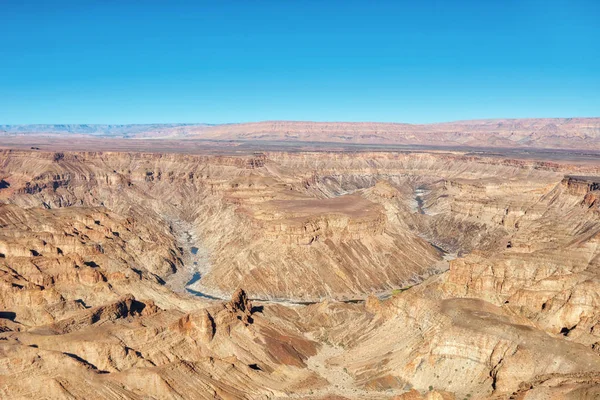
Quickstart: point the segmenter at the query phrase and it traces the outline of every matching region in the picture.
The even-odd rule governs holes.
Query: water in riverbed
[[[414,199],[416,203],[416,211],[420,214],[426,214],[426,212],[424,208],[424,201],[423,196],[428,192],[423,188],[417,188],[414,195]]]

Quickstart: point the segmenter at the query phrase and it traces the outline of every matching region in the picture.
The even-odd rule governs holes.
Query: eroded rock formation
[[[177,154],[3,151],[0,156],[0,398],[133,398],[312,399],[593,398],[597,393],[600,353],[599,253],[600,249],[599,166],[473,156],[459,153],[267,153],[242,156],[197,156]]]

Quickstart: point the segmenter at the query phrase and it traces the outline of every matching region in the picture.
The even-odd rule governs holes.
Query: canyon
[[[0,398],[211,399],[593,399],[600,396],[600,163],[595,152],[600,135],[598,119],[450,123],[431,126],[443,148],[419,147],[431,138],[413,126],[400,124],[354,124],[260,123],[247,125],[146,127],[130,134],[138,139],[90,138],[73,129],[76,139],[24,129],[1,136],[0,150]],[[501,148],[527,148],[526,154]]]

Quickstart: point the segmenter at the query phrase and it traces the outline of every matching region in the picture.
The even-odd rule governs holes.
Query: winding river
[[[210,269],[208,253],[198,242],[191,232],[192,228],[191,224],[186,223],[185,226],[179,225],[179,228],[184,228],[179,237],[184,244],[183,248],[185,253],[184,260],[193,263],[191,268],[194,272],[192,276],[184,286],[186,291],[191,294],[208,300],[223,301],[229,301],[230,297],[219,296],[210,294],[194,289],[193,286],[198,287],[197,283],[201,280],[203,271],[205,273]],[[282,304],[285,305],[300,305],[304,306],[318,303],[327,299],[324,298],[317,301],[302,301],[286,299],[282,299],[248,298],[255,302]],[[420,187],[415,190],[414,199],[416,206],[414,210],[420,214],[426,215],[423,197],[428,190]],[[442,262],[446,262],[457,257],[455,254],[450,253],[432,241],[427,238],[423,237],[427,241],[442,254],[443,258]],[[388,298],[398,291],[405,290],[415,285],[406,285],[408,286],[386,290],[375,294],[379,299],[383,300]],[[336,300],[345,303],[362,303],[366,301],[367,293],[359,298]],[[438,268],[434,275],[443,272],[446,268]]]

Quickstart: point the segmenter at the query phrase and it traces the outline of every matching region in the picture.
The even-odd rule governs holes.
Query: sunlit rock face
[[[0,153],[0,398],[114,398],[329,399],[595,398],[600,377],[600,285],[598,276],[600,243],[599,166],[479,157],[458,153],[373,153],[279,152],[234,156],[202,156],[162,153],[5,151]]]

